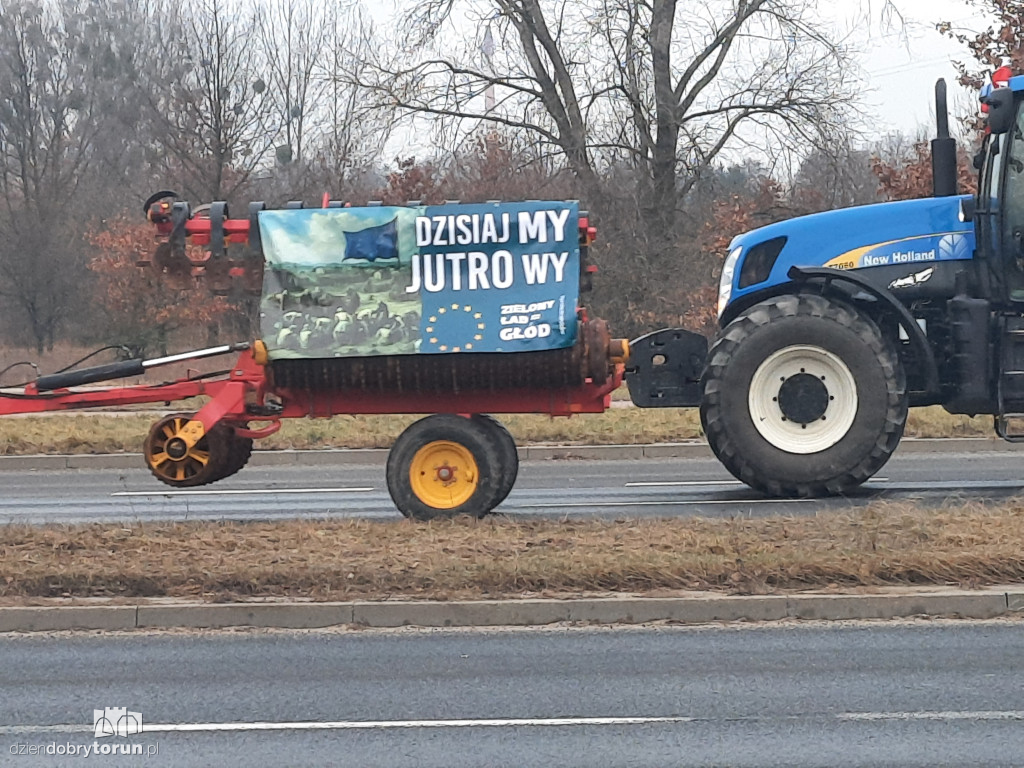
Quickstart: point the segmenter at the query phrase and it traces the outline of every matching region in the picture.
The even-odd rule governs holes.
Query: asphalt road
[[[514,518],[550,517],[711,516],[806,514],[848,509],[878,499],[911,500],[938,505],[965,500],[1001,500],[1024,492],[1024,456],[1010,451],[896,455],[873,480],[848,497],[818,500],[769,500],[734,480],[712,459],[556,460],[522,462],[517,485],[498,511]],[[229,479],[197,489],[173,489],[159,483],[145,470],[9,470],[0,472],[0,523],[84,522],[150,520],[332,518],[401,519],[387,493],[382,465],[358,466],[248,467]]]
[[[275,632],[99,636],[0,636],[0,763],[7,765],[76,765],[81,759],[45,758],[46,745],[138,744],[156,755],[150,759],[118,758],[119,764],[175,766],[241,765],[462,766],[653,766],[686,765],[775,766],[1004,766],[1024,763],[1024,624],[1010,622],[705,628],[557,629],[525,631]],[[120,706],[143,715],[143,734],[94,739],[92,710]],[[35,745],[44,755],[17,754]]]

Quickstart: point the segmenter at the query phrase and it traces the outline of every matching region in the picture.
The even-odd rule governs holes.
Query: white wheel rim
[[[799,345],[782,348],[763,361],[752,377],[748,397],[749,412],[754,426],[762,437],[779,450],[795,454],[810,454],[823,451],[835,445],[846,435],[853,423],[858,409],[857,387],[853,374],[841,358],[817,346]],[[829,398],[823,416],[804,424],[786,418],[777,399],[783,382],[799,374],[808,374],[821,381],[827,390]]]

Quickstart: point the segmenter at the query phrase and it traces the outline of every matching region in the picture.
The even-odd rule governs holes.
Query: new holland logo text
[[[867,255],[863,257],[863,266],[878,266],[892,264],[908,263],[926,261],[935,261],[937,256],[935,248],[927,251],[897,251],[891,254],[879,255]]]

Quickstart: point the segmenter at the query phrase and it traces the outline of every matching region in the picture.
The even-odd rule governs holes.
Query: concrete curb
[[[530,445],[519,447],[520,460],[630,460],[676,458],[691,459],[714,459],[713,454],[705,441],[696,440],[687,442],[630,445],[568,446]],[[302,450],[254,451],[248,466],[294,466],[385,465],[388,449],[335,449],[331,450]],[[0,470],[21,470],[138,469],[144,467],[142,455],[137,453],[99,454],[0,456]],[[897,454],[1024,451],[1024,444],[1007,442],[993,438],[911,439],[901,441]]]
[[[420,601],[368,602],[279,602],[222,604],[142,603],[135,605],[91,605],[0,607],[0,632],[29,632],[69,630],[196,629],[243,627],[305,629],[349,625],[366,628],[539,626],[561,622],[596,624],[635,624],[664,621],[686,624],[794,619],[823,620],[858,620],[948,616],[972,619],[988,619],[1024,612],[1024,585],[972,591],[944,590],[889,594],[812,594],[749,596],[708,595],[673,598],[644,598],[524,599],[438,602]]]

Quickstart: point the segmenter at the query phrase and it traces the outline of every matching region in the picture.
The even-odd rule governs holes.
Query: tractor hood
[[[860,269],[972,258],[975,246],[973,222],[960,220],[960,203],[969,197],[953,196],[883,203],[824,212],[779,222],[743,234],[733,239],[723,272],[720,288],[719,315],[732,303],[790,281],[787,274],[791,266]]]

